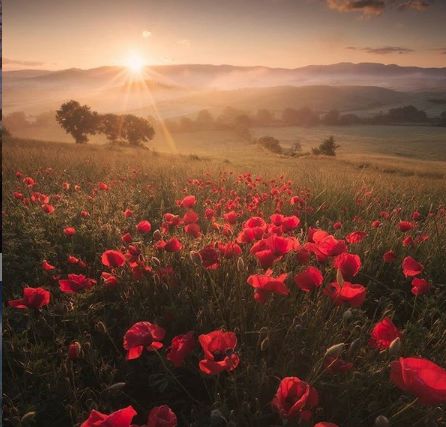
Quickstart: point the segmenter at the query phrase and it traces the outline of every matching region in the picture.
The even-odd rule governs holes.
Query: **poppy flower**
[[[364,303],[366,296],[367,291],[365,287],[359,284],[353,284],[349,282],[344,282],[342,286],[338,282],[334,282],[329,284],[327,288],[324,291],[325,294],[329,296],[336,305],[340,305],[346,303],[354,307],[360,307]]]
[[[232,211],[225,213],[223,216],[224,220],[230,224],[234,224],[237,222],[238,216],[237,212],[233,211]]]
[[[400,231],[405,232],[406,232],[413,229],[414,228],[414,224],[409,221],[400,221],[398,225]]]
[[[185,208],[192,208],[196,203],[196,197],[193,195],[188,195],[181,200],[180,205],[181,206]]]
[[[23,298],[19,299],[13,300],[8,301],[8,305],[15,308],[22,309],[30,308],[35,309],[41,308],[49,304],[50,300],[50,292],[40,287],[36,288],[26,287],[23,290]]]
[[[188,224],[197,223],[199,219],[199,218],[198,214],[194,211],[192,210],[188,210],[183,216],[182,221],[183,219],[183,223],[187,225]]]
[[[242,254],[242,250],[240,246],[236,243],[234,242],[230,242],[225,244],[223,243],[219,243],[218,245],[218,249],[223,257],[226,258],[234,258],[238,257]]]
[[[42,209],[45,213],[50,214],[54,213],[55,209],[55,207],[53,205],[46,203],[42,205]]]
[[[155,407],[150,411],[147,422],[147,427],[177,427],[177,418],[175,414],[168,405],[162,405],[161,406]]]
[[[418,397],[419,401],[426,405],[437,405],[446,403],[446,370],[434,363],[426,359],[420,358],[411,357],[407,358],[400,358],[399,360],[391,362],[390,381],[402,390]]]
[[[406,278],[416,276],[422,272],[424,268],[422,264],[418,263],[415,259],[410,256],[404,258],[402,265],[403,273]]]
[[[67,237],[71,237],[72,236],[76,233],[76,229],[73,227],[65,227],[63,231],[64,231],[64,233]]]
[[[195,344],[194,333],[191,331],[183,335],[179,335],[173,338],[169,347],[166,358],[177,368],[183,365],[185,359],[191,352],[195,348]]]
[[[157,242],[156,241],[155,247],[158,249],[163,249],[168,252],[177,252],[181,250],[182,249],[182,245],[180,241],[176,238],[172,238],[167,241],[161,240]]]
[[[371,334],[371,338],[369,340],[369,345],[374,348],[380,350],[384,350],[390,347],[391,343],[397,338],[401,338],[401,333],[398,329],[394,324],[390,318],[386,317],[384,319],[376,324],[372,330]]]
[[[207,269],[210,270],[214,270],[218,268],[219,266],[219,254],[215,248],[211,245],[209,245],[201,249],[198,253],[200,258],[203,266]]]
[[[78,260],[80,259],[74,256],[70,255],[67,258],[67,262],[70,264],[78,264],[80,260]]]
[[[283,218],[281,225],[281,229],[283,233],[288,233],[292,231],[297,228],[300,224],[300,219],[296,216],[291,216]]]
[[[24,197],[22,193],[18,192],[13,192],[14,199],[15,198],[19,200],[22,200]]]
[[[359,256],[355,254],[348,253],[344,253],[339,255],[335,258],[333,263],[334,267],[340,270],[342,274],[343,278],[348,280],[352,278],[357,275],[361,267],[361,260]]]
[[[139,358],[145,348],[149,352],[161,349],[163,345],[162,341],[165,335],[165,331],[161,326],[145,321],[135,323],[132,327],[127,330],[124,337],[123,346],[127,353],[126,359],[131,360]]]
[[[99,190],[104,191],[108,191],[109,187],[106,183],[102,182],[101,181],[98,185]]]
[[[322,285],[323,281],[323,276],[321,272],[318,268],[310,266],[305,269],[304,271],[300,272],[295,275],[294,280],[298,288],[305,292],[309,292],[316,288],[318,288]]]
[[[80,357],[81,347],[80,343],[76,341],[72,343],[71,343],[68,348],[68,358],[71,360],[75,360],[79,358]]]
[[[411,216],[414,221],[417,221],[421,219],[422,217],[421,213],[418,211],[414,211]]]
[[[380,227],[382,224],[383,223],[379,220],[373,220],[371,224],[372,228],[376,228],[375,229]]]
[[[121,236],[121,241],[126,244],[130,244],[133,240],[132,235],[130,233],[126,233]]]
[[[55,269],[56,267],[47,262],[47,260],[44,260],[42,263],[42,269],[45,271],[51,271]]]
[[[103,278],[104,284],[104,285],[109,287],[113,287],[117,285],[118,281],[117,277],[107,272],[102,272],[101,275],[102,280]]]
[[[235,369],[239,363],[239,357],[235,352],[235,348],[237,345],[237,338],[234,332],[227,332],[220,330],[216,330],[206,334],[200,335],[198,339],[204,353],[204,358],[199,363],[199,367],[202,372],[208,375],[213,375],[225,371],[229,372]]]
[[[412,236],[406,236],[402,241],[402,245],[406,247],[410,246],[410,245],[414,244],[414,238],[413,240]]]
[[[59,280],[59,286],[60,290],[64,293],[76,293],[84,290],[88,290],[96,284],[96,280],[87,277],[81,274],[68,274],[68,278]]]
[[[125,218],[129,218],[129,217],[133,216],[133,211],[127,208],[123,213],[123,214]]]
[[[30,188],[34,186],[36,183],[34,179],[30,177],[26,177],[23,179],[23,183]]]
[[[272,277],[272,270],[267,270],[266,274],[256,274],[248,276],[247,282],[250,286],[254,288],[254,299],[258,302],[265,303],[269,294],[273,294],[273,293],[285,296],[289,296],[289,291],[285,283],[288,274],[284,273],[276,277]]]
[[[342,228],[342,223],[339,221],[337,221],[333,223],[333,228],[336,230],[338,230]]]
[[[83,218],[87,218],[91,215],[90,214],[87,210],[82,210],[80,213],[81,217]]]
[[[315,424],[314,427],[340,427],[337,424],[329,422],[319,422]]]
[[[121,409],[110,414],[104,414],[96,410],[92,410],[87,420],[82,423],[80,427],[130,427],[133,419],[137,413],[132,406],[128,406],[128,407]]]
[[[393,250],[388,250],[390,251],[385,252],[383,256],[383,261],[387,263],[390,263],[396,260],[396,255]]]
[[[281,381],[272,402],[273,407],[283,419],[291,419],[301,415],[306,412],[311,410],[317,406],[319,402],[319,398],[317,390],[309,384],[297,377],[284,377]],[[305,416],[309,416],[306,413]]]
[[[424,279],[416,278],[414,278],[411,283],[412,288],[411,289],[412,294],[416,296],[422,295],[426,293],[430,290],[431,284]]]
[[[113,250],[107,250],[102,254],[101,258],[102,264],[106,266],[111,268],[120,267],[124,265],[126,261],[125,255],[120,252],[121,251]]]
[[[195,238],[198,238],[201,234],[201,230],[199,224],[195,223],[190,223],[192,224],[188,224],[184,227],[184,231],[191,236]]]
[[[139,222],[136,227],[137,231],[142,234],[146,234],[150,232],[152,227],[150,222],[146,220],[143,220]]]
[[[367,235],[367,233],[362,231],[356,231],[347,235],[345,238],[348,243],[352,244],[361,242]]]

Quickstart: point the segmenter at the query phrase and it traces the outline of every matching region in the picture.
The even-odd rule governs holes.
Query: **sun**
[[[145,66],[145,62],[141,56],[137,54],[133,54],[127,58],[125,65],[132,74],[140,74],[143,70]]]

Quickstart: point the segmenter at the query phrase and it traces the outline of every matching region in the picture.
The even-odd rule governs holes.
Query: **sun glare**
[[[128,58],[126,62],[126,66],[131,73],[135,74],[139,74],[142,72],[145,65],[144,61],[142,57],[138,55],[133,55]]]

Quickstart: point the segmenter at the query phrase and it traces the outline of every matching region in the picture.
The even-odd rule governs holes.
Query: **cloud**
[[[144,30],[142,33],[142,37],[147,39],[148,38],[152,36],[152,32],[148,31],[149,30]]]
[[[380,55],[393,54],[397,53],[398,54],[407,54],[413,52],[414,52],[414,50],[409,48],[394,46],[388,46],[372,48],[373,47],[358,47],[350,46],[346,48],[350,50],[362,51],[371,54],[376,54]]]
[[[181,40],[177,40],[177,43],[181,45],[186,47],[190,47],[191,45],[191,41],[188,39],[179,39]]]
[[[7,58],[3,58],[2,61],[3,64],[8,65],[12,65],[31,66],[42,66],[46,64],[43,62],[38,61],[20,60],[11,59]]]
[[[360,13],[364,16],[377,16],[382,14],[387,9],[395,8],[402,11],[407,10],[423,11],[425,10],[434,4],[435,0],[325,0],[326,3],[329,9],[341,12],[356,12]]]

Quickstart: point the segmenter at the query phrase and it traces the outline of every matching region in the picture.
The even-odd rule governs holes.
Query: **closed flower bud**
[[[114,384],[113,384],[105,389],[105,391],[109,392],[113,391],[117,391],[120,390],[126,386],[126,383],[124,382],[119,382]]]
[[[31,422],[34,420],[36,413],[37,412],[32,411],[23,415],[23,417],[21,419],[21,423],[26,424],[24,423]]]
[[[344,279],[342,274],[341,269],[338,268],[337,271],[336,276],[336,280],[337,282],[341,287],[344,283]]]
[[[68,358],[71,360],[75,360],[79,358],[80,356],[81,350],[82,348],[80,343],[76,341],[72,343],[71,343],[68,348]]]
[[[390,427],[390,422],[388,418],[382,415],[377,416],[374,423],[374,427]]]
[[[102,321],[98,321],[95,326],[96,330],[101,333],[106,334],[107,334],[107,330],[106,326]]]
[[[237,271],[240,272],[244,271],[245,269],[245,265],[243,260],[242,257],[239,257],[237,260]]]
[[[191,260],[194,264],[200,265],[201,263],[201,258],[199,252],[195,251],[190,251],[189,255]]]
[[[351,355],[357,351],[360,347],[360,339],[358,338],[354,340],[353,340],[350,345],[349,347],[348,354]]]
[[[267,350],[269,346],[269,338],[268,336],[264,338],[261,343],[260,348],[262,352]]]
[[[338,343],[340,344],[336,344],[327,349],[325,353],[325,357],[330,356],[339,357],[343,350],[344,350],[345,344],[343,343]]]
[[[152,263],[153,263],[159,266],[161,265],[161,260],[160,262],[159,258],[153,256],[151,259]]]
[[[392,357],[396,357],[400,356],[401,346],[401,341],[399,337],[396,337],[391,343],[389,347],[389,353]]]
[[[154,231],[153,235],[153,239],[156,241],[158,241],[162,239],[162,237],[161,233],[159,229],[158,229]]]
[[[351,310],[352,309],[347,309],[343,314],[343,320],[346,321],[350,320],[352,318],[353,314]]]

